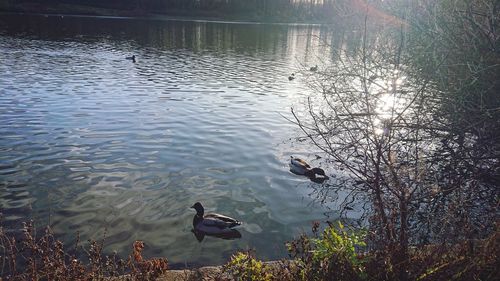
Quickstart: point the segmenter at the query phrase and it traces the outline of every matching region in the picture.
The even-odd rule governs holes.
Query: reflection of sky
[[[101,238],[106,228],[110,248],[127,253],[133,240],[144,239],[153,254],[167,256],[172,262],[213,263],[224,261],[236,248],[254,247],[264,258],[284,257],[283,242],[303,230],[310,229],[310,220],[323,219],[324,208],[310,203],[308,181],[287,172],[289,155],[301,156],[314,161],[314,152],[304,144],[289,141],[297,134],[297,129],[280,115],[289,116],[290,106],[301,102],[308,91],[299,78],[290,83],[287,78],[299,64],[312,65],[323,59],[318,56],[320,38],[333,41],[318,27],[296,26],[237,25],[199,22],[158,22],[81,18],[46,18],[28,17],[0,31],[0,50],[4,57],[0,68],[0,120],[0,208],[4,209],[6,220],[11,223],[28,215],[41,222],[50,220],[55,232],[69,239],[79,230],[83,238]],[[243,239],[228,242],[208,237],[200,245],[190,231],[193,212],[188,208],[196,201],[202,201],[208,210],[232,215],[246,222],[241,228]],[[123,59],[131,53],[138,57],[137,64]],[[0,22],[10,20],[6,15]]]

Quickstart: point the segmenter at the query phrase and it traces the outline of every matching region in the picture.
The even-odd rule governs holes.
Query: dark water
[[[287,256],[283,242],[308,229],[312,220],[325,220],[325,207],[313,203],[311,182],[290,173],[287,165],[290,154],[313,160],[318,152],[302,143],[289,140],[297,135],[297,128],[282,116],[290,116],[290,107],[303,101],[308,92],[300,78],[290,82],[287,77],[301,65],[312,66],[329,52],[320,43],[327,31],[315,26],[259,25],[185,21],[153,21],[130,19],[74,17],[19,16],[2,14],[0,20],[0,206],[5,224],[15,226],[27,218],[33,218],[38,225],[50,224],[56,235],[69,243],[79,231],[82,241],[107,237],[106,250],[129,254],[133,240],[142,239],[147,245],[145,255],[165,256],[174,264],[211,264],[223,262],[237,249],[255,248],[260,258],[273,259]],[[191,232],[194,212],[188,207],[200,200],[208,210],[231,215],[245,222],[240,229],[242,239],[230,241],[207,237],[200,243]],[[123,59],[133,53],[139,58],[136,63]]]

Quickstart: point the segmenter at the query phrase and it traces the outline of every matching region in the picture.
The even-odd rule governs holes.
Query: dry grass
[[[33,222],[24,223],[21,230],[7,233],[4,229],[0,227],[0,280],[102,280],[112,277],[124,276],[130,280],[153,280],[167,270],[169,261],[165,258],[144,259],[142,253],[145,244],[141,241],[134,241],[131,253],[126,259],[119,258],[117,254],[105,255],[103,251],[105,239],[101,241],[89,241],[88,250],[81,246],[78,235],[73,249],[65,248],[63,243],[55,237],[50,227],[46,227],[41,236],[37,238]]]

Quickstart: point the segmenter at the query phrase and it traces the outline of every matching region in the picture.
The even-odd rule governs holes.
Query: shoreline
[[[316,26],[333,24],[333,22],[319,21],[295,21],[288,19],[272,18],[268,18],[260,16],[242,15],[238,15],[230,16],[208,12],[198,12],[190,13],[186,11],[176,10],[169,13],[153,13],[140,10],[119,10],[98,8],[87,6],[53,7],[27,6],[20,4],[17,6],[11,7],[7,7],[0,5],[0,14],[25,15],[81,17],[97,18],[120,19],[154,20],[157,21],[182,21],[205,22],[221,23],[244,24],[267,24],[271,25]]]
[[[315,26],[330,25],[325,23],[311,23],[289,22],[264,22],[254,21],[232,20],[217,19],[213,18],[191,17],[182,17],[163,15],[158,15],[152,14],[148,16],[125,16],[103,15],[74,14],[60,13],[46,13],[24,12],[4,11],[0,10],[0,15],[4,15],[35,16],[58,17],[85,18],[108,19],[138,20],[161,21],[173,21],[196,22],[231,24],[254,25],[277,25],[300,26]]]
[[[182,269],[168,269],[153,280],[160,281],[183,281],[206,280],[239,280],[238,278],[223,270],[224,265],[216,265],[212,266],[205,266]],[[294,262],[290,260],[274,260],[272,261],[263,261],[262,264],[268,268],[270,273],[274,276],[278,276],[285,268],[294,264]],[[129,280],[129,275],[124,275],[113,278],[109,278],[105,280],[116,281]]]

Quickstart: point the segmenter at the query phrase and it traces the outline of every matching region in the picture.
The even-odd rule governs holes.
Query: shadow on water
[[[338,49],[348,44],[361,44],[361,32],[347,30],[343,27],[320,25],[286,25],[245,23],[235,24],[222,22],[174,20],[164,21],[159,20],[104,17],[81,17],[69,16],[25,15],[21,16],[14,14],[3,14],[0,18],[0,34],[14,36],[22,36],[47,40],[67,40],[73,38],[91,41],[99,40],[117,42],[124,40],[129,40],[140,46],[167,49],[187,49],[195,52],[207,50],[224,51],[230,50],[246,54],[273,53],[285,49],[294,48],[293,43],[300,43],[306,57],[301,59],[306,59],[316,51],[307,52],[308,50],[317,47],[318,43],[328,45],[328,49]],[[290,36],[297,36],[297,42],[290,42]]]
[[[97,39],[114,41],[129,40],[140,46],[169,49],[186,49],[194,51],[213,50],[223,51],[228,50],[250,54],[255,54],[261,52],[267,53],[281,49],[286,46],[282,44],[288,36],[287,31],[308,30],[318,30],[317,26],[260,25],[256,24],[234,24],[197,21],[159,21],[143,19],[92,17],[51,16],[29,15],[23,16],[23,20],[19,21],[19,15],[3,14],[0,19],[0,23],[3,27],[2,34],[14,36],[26,36],[39,39],[54,40],[65,40],[76,37],[82,40],[86,39],[91,41]],[[321,32],[326,33],[327,28],[320,28]],[[312,38],[303,37],[308,41]]]

